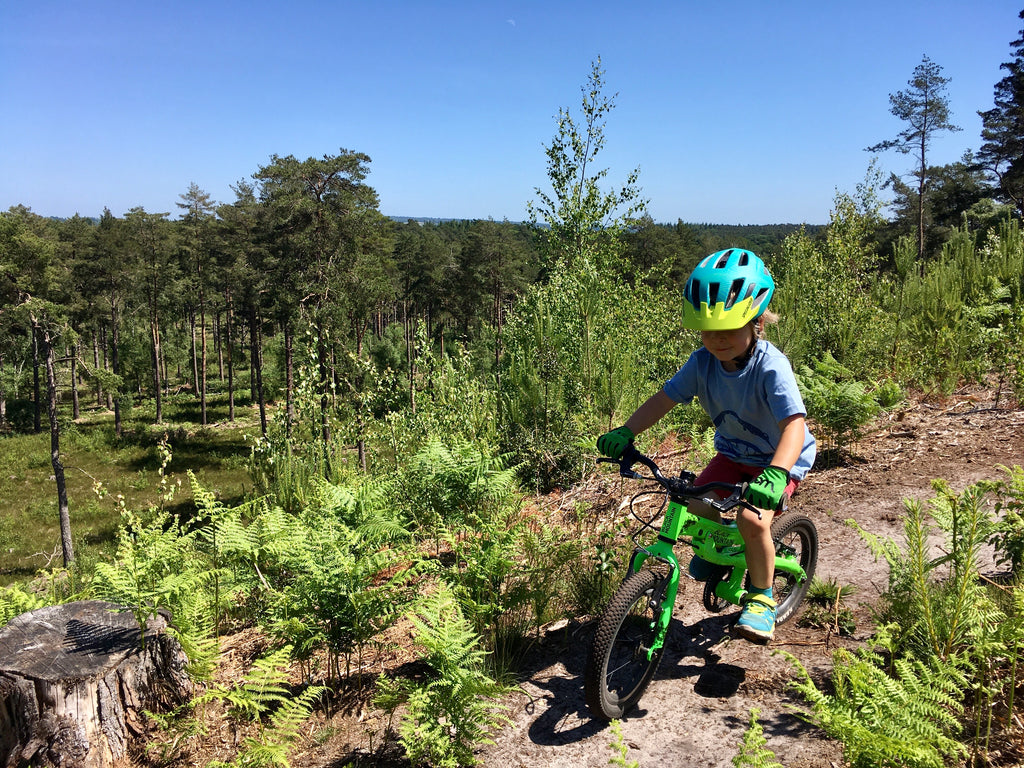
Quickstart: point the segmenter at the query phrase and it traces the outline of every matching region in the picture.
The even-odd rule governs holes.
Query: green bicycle
[[[713,483],[694,487],[695,474],[684,470],[677,479],[664,476],[654,461],[630,446],[619,460],[598,459],[619,464],[621,476],[638,480],[653,480],[660,485],[665,497],[660,510],[649,520],[643,519],[633,504],[643,493],[630,500],[630,511],[643,526],[633,535],[635,545],[627,575],[599,618],[585,668],[584,683],[586,702],[594,718],[605,720],[619,719],[636,706],[652,679],[661,660],[679,586],[680,566],[673,547],[686,537],[695,554],[714,566],[712,575],[704,584],[703,605],[710,612],[719,612],[729,605],[741,605],[746,593],[745,545],[733,518],[718,522],[690,512],[693,500],[701,500],[719,515],[732,513],[740,506],[757,510],[742,498],[747,484]],[[801,513],[777,514],[770,527],[776,550],[773,590],[777,603],[776,625],[791,618],[807,593],[817,563],[818,539],[815,524]],[[646,545],[639,543],[643,533],[655,531],[654,523],[663,510],[665,516],[654,542]],[[721,501],[703,497],[715,490],[731,494]],[[652,471],[648,478],[631,469],[638,462]]]

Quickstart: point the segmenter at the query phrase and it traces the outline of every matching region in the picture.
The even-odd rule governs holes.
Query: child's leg
[[[714,482],[739,483],[749,479],[742,466],[730,459],[720,454],[716,454],[710,462],[694,481],[695,486]],[[690,576],[699,581],[705,581],[712,577],[716,571],[715,567],[695,554],[688,567],[688,572]],[[693,499],[688,501],[688,510],[692,513],[718,523],[722,522],[719,512],[702,500]],[[712,492],[713,496],[723,498],[724,494],[720,492]]]
[[[763,590],[771,588],[774,577],[775,546],[771,536],[771,524],[775,513],[769,510],[760,510],[761,514],[760,518],[751,510],[744,508],[737,518],[737,526],[746,545],[747,563],[751,586]],[[791,497],[799,482],[791,479],[785,490],[786,498]]]
[[[743,509],[737,520],[737,526],[746,545],[746,555],[748,572],[751,586],[760,590],[767,590],[771,588],[774,577],[775,546],[771,536],[771,524],[773,512],[762,509],[760,519],[750,509]]]
[[[747,568],[750,587],[743,610],[736,624],[736,633],[755,642],[768,642],[774,638],[775,614],[776,603],[773,598],[772,590],[774,575],[775,546],[771,536],[771,523],[775,512],[760,509],[761,515],[744,508],[737,518],[737,525],[746,545]],[[788,497],[796,487],[796,481],[791,481],[786,490]]]

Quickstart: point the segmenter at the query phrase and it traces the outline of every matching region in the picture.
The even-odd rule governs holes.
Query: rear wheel
[[[586,702],[593,716],[603,720],[618,719],[635,706],[653,677],[664,652],[663,647],[652,653],[650,649],[657,632],[658,614],[651,605],[659,579],[651,570],[642,570],[631,575],[622,583],[599,620],[585,668],[584,682]]]
[[[709,611],[715,613],[721,612],[727,606],[732,604],[725,599],[716,595],[716,588],[720,583],[729,579],[732,574],[732,568],[715,565],[711,571],[709,578],[705,581],[703,593],[703,605]]]
[[[777,554],[787,553],[795,555],[806,574],[806,578],[802,583],[789,574],[776,570],[773,583],[773,595],[776,602],[776,624],[781,624],[791,618],[807,593],[815,570],[818,551],[818,540],[816,528],[809,517],[799,514],[787,514],[775,519],[771,526],[771,532]]]

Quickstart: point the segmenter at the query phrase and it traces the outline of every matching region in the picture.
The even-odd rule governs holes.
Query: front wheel
[[[652,652],[651,647],[656,636],[659,613],[652,604],[659,579],[651,570],[642,570],[630,575],[620,586],[599,620],[585,668],[584,682],[586,703],[595,718],[606,720],[618,719],[635,706],[650,682],[661,660],[664,650],[663,646]]]
[[[773,593],[777,603],[776,612],[776,624],[781,624],[791,618],[807,593],[815,570],[818,551],[818,536],[813,522],[806,515],[790,513],[775,519],[771,525],[771,533],[777,554],[785,553],[795,555],[807,577],[802,583],[789,574],[776,570],[773,585]]]

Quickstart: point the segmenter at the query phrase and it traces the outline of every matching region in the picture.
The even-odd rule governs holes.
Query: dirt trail
[[[962,393],[941,404],[919,404],[882,419],[843,465],[814,472],[808,477],[791,506],[815,519],[820,541],[818,576],[857,586],[850,603],[855,608],[856,632],[852,638],[827,638],[822,631],[798,627],[796,618],[778,629],[774,643],[766,649],[731,637],[729,627],[736,616],[735,609],[709,615],[701,605],[701,585],[688,580],[680,594],[664,660],[639,709],[622,723],[630,758],[644,768],[685,765],[691,768],[731,766],[753,708],[759,708],[768,746],[786,768],[829,768],[842,764],[840,747],[792,715],[789,706],[801,704],[786,692],[786,682],[794,677],[791,665],[773,650],[784,650],[796,656],[815,675],[827,674],[836,645],[856,646],[870,634],[870,606],[887,583],[886,564],[876,562],[859,534],[843,522],[851,517],[874,535],[897,538],[900,533],[904,498],[932,498],[931,480],[942,477],[957,491],[978,480],[1006,478],[999,466],[1024,464],[1024,411],[995,405],[990,392]],[[583,699],[582,668],[593,625],[568,625],[552,628],[535,654],[520,693],[510,699],[512,722],[481,754],[482,765],[506,768],[604,768],[613,755],[611,731],[590,718]]]

